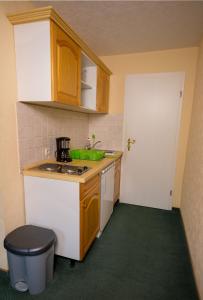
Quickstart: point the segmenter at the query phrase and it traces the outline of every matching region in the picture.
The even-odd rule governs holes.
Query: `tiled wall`
[[[95,148],[105,149],[122,150],[122,138],[123,114],[108,114],[106,115],[89,115],[89,137],[91,137],[93,133],[94,134],[96,135],[96,140],[98,140],[103,141]]]
[[[185,168],[182,192],[181,212],[182,214],[191,256],[192,260],[193,268],[200,296],[200,299],[203,299],[203,260],[202,256],[203,246],[203,40],[202,40],[197,68],[196,84],[194,102],[193,106],[192,117],[189,140],[188,141],[188,149]]]
[[[55,138],[61,136],[67,136],[71,138],[71,148],[83,147],[86,144],[88,136],[88,115],[84,113],[73,112],[69,111],[50,108],[27,104],[21,103],[17,103],[17,110],[18,132],[19,146],[20,164],[21,168],[25,165],[40,160],[45,159],[45,149],[46,147],[50,149],[50,157],[53,157],[56,149],[56,143]]]
[[[45,148],[50,148],[50,158],[53,158],[56,148],[56,137],[63,136],[67,136],[71,138],[71,148],[84,147],[87,142],[87,138],[94,133],[96,136],[96,140],[101,140],[102,142],[96,148],[122,150],[122,128],[123,116],[122,114],[100,115],[90,115],[83,113],[69,111],[21,103],[17,103],[17,116],[18,130],[19,148],[20,164],[21,168],[26,165],[39,160],[46,159],[45,152]]]

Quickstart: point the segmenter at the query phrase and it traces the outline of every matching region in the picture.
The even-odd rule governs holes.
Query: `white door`
[[[126,77],[125,92],[124,123],[123,146],[124,153],[122,163],[121,192],[120,198],[121,202],[163,209],[172,209],[172,193],[175,170],[177,141],[179,128],[183,86],[184,84],[184,73],[176,72],[178,73],[163,73],[130,75]],[[127,148],[127,141],[130,137],[131,140],[135,139],[135,143],[130,145],[130,152]]]

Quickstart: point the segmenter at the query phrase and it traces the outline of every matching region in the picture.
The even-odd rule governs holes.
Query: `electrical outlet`
[[[45,146],[44,152],[45,158],[49,158],[51,152],[50,148],[46,147]]]

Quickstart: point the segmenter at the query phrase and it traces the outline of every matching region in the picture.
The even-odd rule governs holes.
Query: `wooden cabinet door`
[[[80,57],[81,53],[79,46],[60,28],[52,22],[51,25],[51,38],[52,60],[52,96],[53,100],[61,103],[80,106],[80,77],[81,61]]]
[[[115,170],[114,185],[114,203],[119,199],[120,193],[120,183],[121,167],[121,159],[118,159],[115,164]]]
[[[97,69],[97,111],[100,112],[106,113],[108,112],[109,100],[109,92],[110,76],[106,73],[99,67]]]
[[[100,191],[99,176],[96,176],[97,180],[97,181],[94,186],[89,186],[90,189],[88,194],[87,192],[83,198],[81,194],[80,209],[80,254],[81,260],[83,259],[86,253],[96,236],[99,230],[99,211],[100,195]],[[83,187],[86,184],[82,184]],[[87,181],[87,185],[89,185],[88,183]]]

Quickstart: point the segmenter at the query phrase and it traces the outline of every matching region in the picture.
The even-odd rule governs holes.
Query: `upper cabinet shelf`
[[[51,6],[43,8],[37,9],[31,11],[8,16],[9,19],[14,26],[16,61],[17,80],[18,90],[18,101],[55,107],[79,111],[106,113],[108,112],[109,82],[111,72],[105,65],[68,25],[64,22]]]
[[[88,84],[84,81],[81,80],[81,88],[84,89],[92,89],[93,87]]]

